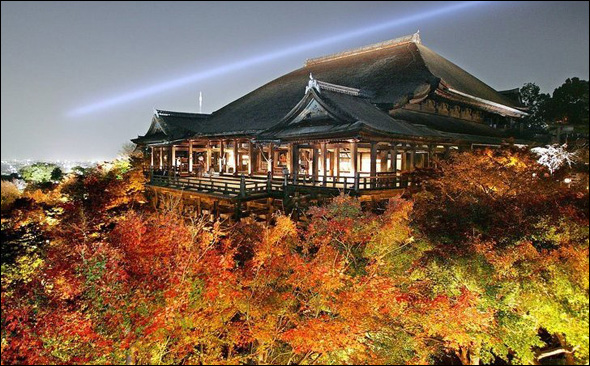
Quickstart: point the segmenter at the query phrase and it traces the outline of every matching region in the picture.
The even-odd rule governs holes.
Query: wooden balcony
[[[336,195],[341,192],[353,195],[366,195],[374,191],[393,190],[401,190],[406,188],[411,184],[410,177],[406,174],[401,175],[389,173],[378,174],[374,176],[363,176],[359,174],[353,177],[347,176],[334,177],[330,176],[321,176],[315,177],[290,174],[281,176],[233,176],[229,175],[195,176],[183,176],[176,174],[168,175],[164,172],[151,171],[149,184],[152,186],[185,191],[225,199],[245,201],[269,197],[281,198],[295,192],[314,192],[325,193],[329,195]]]

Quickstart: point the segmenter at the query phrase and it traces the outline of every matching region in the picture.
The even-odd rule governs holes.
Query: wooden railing
[[[347,193],[373,190],[400,189],[408,187],[411,183],[408,175],[402,175],[382,173],[375,176],[362,176],[358,174],[353,177],[349,176],[333,177],[329,176],[321,177],[305,176],[292,174],[288,174],[281,177],[273,177],[269,174],[265,176],[240,177],[232,176],[210,176],[200,177],[190,176],[168,175],[164,172],[149,171],[150,181],[152,185],[186,190],[190,190],[241,198],[246,198],[250,196],[282,192],[289,187],[302,188],[335,189]]]
[[[410,183],[409,175],[399,175],[392,173],[381,173],[374,176],[362,176],[359,174],[353,177],[349,176],[334,177],[330,176],[321,176],[317,177],[311,176],[303,176],[290,174],[284,177],[286,184],[296,186],[319,187],[333,188],[345,191],[345,192],[381,189],[395,189],[406,188]]]

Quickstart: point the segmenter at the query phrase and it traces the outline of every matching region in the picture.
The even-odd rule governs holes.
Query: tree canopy
[[[170,204],[157,211],[145,204],[143,172],[121,164],[104,165],[68,176],[52,190],[27,189],[2,211],[3,252],[7,242],[22,248],[2,263],[2,364],[437,364],[460,363],[532,364],[547,360],[588,363],[588,180],[566,186],[560,182],[570,167],[564,166],[552,174],[528,152],[519,149],[458,153],[431,174],[431,178],[404,198],[391,199],[384,214],[365,209],[357,198],[342,196],[308,211],[310,220],[304,225],[278,213],[271,225],[246,220],[230,227],[195,216],[188,217]]]

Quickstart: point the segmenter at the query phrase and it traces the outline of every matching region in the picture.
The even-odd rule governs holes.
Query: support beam
[[[444,158],[447,159],[450,157],[451,150],[450,147],[451,146],[445,145],[444,150],[445,148],[444,153]]]
[[[326,182],[328,169],[327,168],[327,147],[325,142],[321,143],[321,152],[322,172],[323,180],[324,186]]]
[[[378,152],[378,157],[380,157],[379,172],[386,172],[388,171],[387,167],[388,157],[388,151],[386,150],[380,150],[382,151]]]
[[[171,165],[173,168],[174,173],[176,173],[177,168],[176,155],[176,145],[172,145],[171,148]]]
[[[432,145],[428,145],[428,152],[427,159],[428,159],[427,163],[427,167],[430,168],[434,167],[434,157],[436,146]]]
[[[416,170],[415,169],[416,159],[416,148],[413,144],[410,148],[409,170],[412,171]]]
[[[357,142],[353,140],[350,144],[351,157],[350,158],[351,171],[352,175],[356,177],[357,171],[358,171],[357,166],[358,159],[357,155]]]
[[[340,144],[337,144],[335,149],[334,152],[334,165],[333,176],[337,177],[338,178],[340,174]]]
[[[391,157],[391,170],[393,173],[397,173],[397,164],[398,158],[397,160],[398,152],[397,145],[398,144],[394,143],[390,151]]]
[[[188,145],[189,143],[188,150],[188,170],[191,175],[193,171],[193,140],[188,140]]]
[[[299,149],[297,144],[291,143],[291,145],[290,143],[292,155],[291,153],[291,163],[290,170],[293,175],[294,176],[299,174]]]
[[[239,155],[239,140],[234,140],[234,175],[237,176],[238,174],[239,160],[240,162]]]
[[[270,176],[274,176],[274,160],[273,162],[274,154],[274,145],[271,141],[268,146],[268,159],[267,164],[268,162],[267,171],[272,175]]]
[[[226,160],[225,157],[225,142],[224,140],[220,140],[220,157],[219,166],[220,172],[219,170],[220,175],[223,175],[225,171]]]
[[[206,172],[209,173],[211,169],[212,156],[211,149],[211,142],[209,141],[207,142],[206,153]]]
[[[401,153],[401,168],[402,172],[405,172],[409,170],[408,163],[408,154],[407,145],[403,146],[401,147],[403,147],[403,151]]]
[[[252,175],[254,170],[253,168],[254,162],[254,155],[253,142],[252,140],[248,140],[248,175]]]
[[[314,181],[317,181],[319,168],[318,165],[318,149],[316,144],[312,144],[312,176]]]
[[[376,176],[377,170],[377,143],[375,142],[371,142],[370,153],[370,176],[372,177]]]
[[[288,154],[287,158],[289,174],[290,173],[292,174],[296,172],[294,170],[293,157],[293,143],[288,143]]]

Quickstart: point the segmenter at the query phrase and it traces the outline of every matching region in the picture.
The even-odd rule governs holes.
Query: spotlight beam
[[[288,56],[346,40],[420,21],[451,13],[481,5],[485,1],[467,1],[423,12],[360,29],[350,31],[304,44],[300,44],[293,47],[282,49],[266,54],[227,64],[161,83],[154,84],[150,86],[109,98],[71,110],[67,115],[71,117],[81,116],[136,100],[217,76],[249,67],[254,65],[268,62]]]

